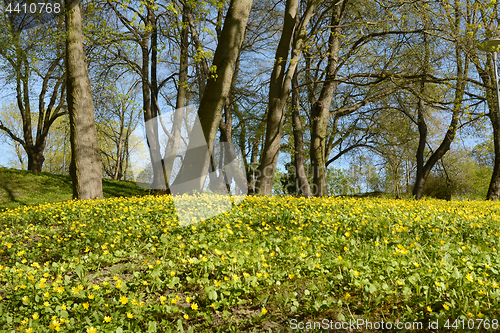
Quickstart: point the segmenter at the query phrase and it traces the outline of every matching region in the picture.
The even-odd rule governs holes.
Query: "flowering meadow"
[[[0,213],[0,332],[283,332],[290,331],[290,320],[338,320],[361,319],[393,321],[464,320],[475,319],[494,320],[500,318],[500,260],[498,255],[500,228],[500,203],[490,202],[337,198],[248,197],[232,210],[206,221],[184,226],[179,226],[172,198],[168,196],[145,196],[126,198],[112,198],[99,201],[72,201],[13,209]]]

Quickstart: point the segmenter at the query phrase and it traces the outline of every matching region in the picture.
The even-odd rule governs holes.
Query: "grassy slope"
[[[92,324],[101,332],[153,332],[177,332],[190,330],[194,332],[287,332],[293,320],[318,322],[325,318],[335,321],[356,320],[427,323],[438,319],[442,329],[447,320],[488,319],[489,325],[500,318],[500,259],[498,248],[500,205],[494,202],[447,202],[439,200],[410,201],[381,199],[333,198],[248,197],[239,205],[226,213],[188,227],[177,226],[173,199],[168,196],[105,199],[99,202],[69,202],[39,207],[26,207],[0,214],[0,223],[6,227],[0,233],[0,293],[0,332],[10,332],[23,325],[22,320],[38,313],[41,317],[31,324],[35,332],[53,332],[48,328],[55,311],[58,317],[70,319],[61,326],[68,332],[89,332]],[[194,207],[193,198],[185,197],[181,206]],[[60,273],[60,292],[51,284]],[[198,203],[198,207],[218,206]],[[67,306],[69,311],[61,312],[61,306]],[[376,332],[381,330],[368,329],[363,332]]]
[[[70,176],[64,175],[58,175],[44,172],[38,173],[22,170],[12,169],[0,167],[0,211],[10,208],[14,208],[20,206],[35,205],[50,202],[58,202],[72,199],[72,186]],[[103,190],[105,198],[113,197],[143,195],[147,193],[144,189],[138,187],[135,183],[127,181],[114,181],[105,179],[103,182]]]

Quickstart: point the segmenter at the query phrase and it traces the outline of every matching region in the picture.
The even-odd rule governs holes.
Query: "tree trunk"
[[[427,33],[424,32],[424,44],[425,50],[423,71],[424,77],[422,80],[418,108],[418,116],[417,123],[420,135],[417,153],[417,171],[413,194],[417,200],[422,197],[424,186],[430,172],[435,165],[450,149],[451,144],[455,137],[458,127],[458,121],[461,114],[462,104],[465,92],[467,82],[469,62],[466,56],[463,64],[462,59],[462,47],[457,41],[455,44],[455,53],[457,68],[457,77],[453,105],[452,117],[446,133],[440,145],[431,155],[424,166],[424,151],[427,135],[427,128],[424,117],[424,104],[423,97],[425,93],[425,77],[429,70],[430,63],[429,56],[429,43]],[[457,20],[455,28],[457,32],[460,28],[459,23]],[[424,23],[424,29],[426,28]]]
[[[0,55],[12,66],[16,83],[16,99],[22,122],[22,137],[17,137],[12,130],[8,128],[0,121],[0,130],[4,131],[8,137],[18,144],[17,148],[22,147],[26,153],[28,160],[28,171],[41,172],[45,158],[43,153],[46,147],[46,142],[50,127],[57,118],[67,113],[65,112],[60,112],[65,97],[64,80],[64,75],[58,78],[54,85],[49,82],[55,78],[55,72],[63,59],[62,54],[64,50],[58,49],[58,58],[52,59],[44,76],[38,73],[42,77],[40,94],[38,96],[38,118],[37,125],[34,132],[32,121],[30,94],[30,73],[32,66],[29,61],[28,51],[23,46],[20,40],[21,34],[18,32],[12,36],[12,42],[15,52],[10,53],[0,48]],[[48,88],[52,88],[51,96],[47,96]],[[49,97],[49,102],[46,106],[46,98]],[[20,161],[23,168],[24,161]],[[61,95],[58,94],[61,88]],[[59,103],[55,105],[59,98]],[[32,136],[35,131],[35,137]]]
[[[311,133],[310,156],[314,188],[315,192],[314,195],[319,197],[328,195],[326,176],[326,161],[328,158],[326,151],[327,131],[328,123],[331,117],[330,112],[330,108],[333,95],[335,88],[339,85],[335,81],[337,69],[339,49],[340,23],[344,8],[343,2],[336,5],[333,11],[331,19],[331,32],[329,38],[328,60],[326,76],[319,98],[312,106],[311,115],[312,126]]]
[[[292,120],[294,140],[294,164],[298,185],[298,191],[306,197],[310,197],[313,195],[306,174],[304,165],[303,138],[302,127],[299,114],[300,102],[300,94],[298,86],[298,76],[297,71],[294,74],[292,81]]]
[[[234,179],[240,191],[244,189],[248,192],[247,181],[239,169],[235,169],[230,166],[234,166],[233,161],[237,162],[236,154],[232,140],[232,121],[233,123],[232,111],[234,103],[232,93],[234,90],[239,72],[240,59],[238,55],[235,67],[230,90],[230,93],[226,100],[224,108],[224,121],[221,121],[220,130],[220,134],[221,148],[225,148],[221,152],[221,157],[224,156],[224,165],[223,180],[227,190],[230,191],[230,185]],[[229,167],[230,173],[226,172]]]
[[[422,195],[425,182],[428,175],[424,171],[424,155],[425,147],[427,136],[427,125],[426,125],[423,113],[425,108],[423,99],[419,97],[418,107],[417,124],[419,132],[419,142],[416,157],[416,167],[417,167],[415,184],[413,190],[413,194],[416,199],[420,199]],[[423,82],[422,87],[426,86]],[[424,89],[422,88],[421,93]]]
[[[252,0],[231,0],[218,45],[213,58],[213,65],[217,72],[207,82],[200,104],[198,115],[203,135],[202,139],[190,136],[187,151],[179,173],[171,187],[172,193],[176,193],[172,188],[190,182],[190,189],[198,192],[202,192],[209,166],[215,138],[222,116],[222,111],[229,93],[236,61],[238,57],[251,7]]]
[[[262,195],[271,195],[281,142],[284,119],[284,110],[288,96],[290,92],[290,84],[298,62],[301,53],[304,46],[305,30],[312,16],[318,1],[313,1],[309,3],[301,22],[297,25],[298,17],[299,0],[287,0],[282,34],[278,46],[275,57],[275,64],[271,76],[269,94],[266,133],[264,146],[259,167],[259,176],[256,187],[257,192]],[[290,47],[291,49],[291,58],[289,62],[288,68],[286,68]],[[298,31],[296,39],[292,42],[295,30]]]
[[[424,53],[422,61],[422,77],[420,85],[417,108],[417,125],[419,132],[419,142],[416,157],[416,169],[417,167],[415,184],[413,190],[413,194],[416,199],[420,199],[422,195],[425,182],[430,171],[430,168],[424,168],[424,157],[425,147],[427,140],[427,135],[428,131],[424,116],[425,106],[424,98],[426,85],[426,75],[428,74],[430,62],[430,48],[427,34],[425,30],[423,34]],[[427,28],[426,17],[423,18],[424,25],[424,30]]]
[[[45,158],[43,152],[45,147],[44,143],[42,147],[38,146],[30,148],[26,151],[28,159],[28,170],[30,171],[37,172],[41,172]]]
[[[124,129],[124,121],[123,117],[120,117],[120,125],[118,142],[116,156],[116,163],[114,172],[113,177],[114,180],[118,180],[121,178],[122,172],[122,165],[123,161],[122,157],[123,153]]]
[[[490,91],[488,102],[489,109],[488,116],[491,122],[493,129],[494,152],[495,152],[494,166],[493,171],[488,190],[486,200],[500,200],[500,130],[499,121],[498,102],[495,93]],[[493,63],[497,59],[491,59],[491,55],[487,58],[491,64],[490,69],[494,68]],[[497,87],[492,84],[491,75],[489,75],[488,80],[491,85],[495,88]]]
[[[159,190],[164,190],[166,186],[163,172],[162,161],[160,150],[159,140],[157,111],[156,106],[152,106],[151,96],[151,92],[155,93],[154,89],[151,89],[149,78],[149,68],[150,64],[149,53],[149,42],[152,35],[151,31],[146,30],[142,36],[141,43],[142,60],[141,77],[142,83],[143,103],[144,119],[146,127],[146,132],[147,140],[153,172],[153,181],[150,188],[154,191]],[[155,21],[154,12],[150,5],[147,5],[147,13],[145,21],[147,27],[155,27]],[[152,73],[155,74],[154,69],[152,65]]]
[[[168,182],[171,182],[172,172],[174,162],[180,145],[182,122],[185,112],[187,92],[188,68],[188,63],[189,31],[186,25],[189,24],[188,16],[189,14],[189,7],[183,4],[181,40],[180,51],[180,56],[179,75],[178,88],[176,102],[176,109],[174,113],[172,124],[171,135],[165,148],[164,161],[165,174]]]
[[[72,151],[72,156],[70,168],[73,184],[73,199],[103,199],[101,165],[94,115],[94,111],[85,53],[84,44],[83,24],[80,1],[74,0],[66,2],[66,30],[68,34],[66,41],[66,64],[67,86],[67,101],[70,118],[71,131],[70,135]]]
[[[493,114],[490,109],[489,115],[493,127],[494,139],[494,150],[495,152],[494,167],[488,190],[486,200],[500,200],[500,129],[498,125],[498,111]]]

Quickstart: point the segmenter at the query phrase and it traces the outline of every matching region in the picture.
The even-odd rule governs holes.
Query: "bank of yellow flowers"
[[[286,328],[292,318],[344,320],[354,319],[414,321],[434,319],[453,320],[497,320],[500,315],[500,260],[498,255],[500,230],[500,204],[492,202],[423,200],[415,201],[385,199],[262,197],[249,197],[229,211],[202,222],[179,225],[173,198],[169,196],[146,196],[129,198],[115,198],[98,201],[73,201],[13,209],[0,213],[0,331],[39,332],[106,332],[231,331],[249,331],[260,328]],[[211,210],[224,210],[220,200],[201,200],[186,196],[181,198],[183,207],[192,207],[193,216]]]

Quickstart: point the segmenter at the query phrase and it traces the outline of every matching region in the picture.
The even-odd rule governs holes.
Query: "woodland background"
[[[146,121],[189,105],[200,105],[199,114],[212,129],[208,142],[231,142],[243,152],[249,191],[264,195],[279,194],[319,196],[381,191],[400,196],[483,199],[497,200],[500,196],[500,127],[496,102],[492,55],[477,50],[482,39],[497,37],[499,20],[497,1],[449,0],[434,1],[372,0],[319,0],[145,1],[93,1],[82,1],[84,59],[90,81],[92,108],[87,108],[95,125],[102,176],[118,180],[137,180],[139,171],[132,155],[149,158],[149,151],[139,149],[136,129],[141,131]],[[70,173],[72,143],[71,108],[68,102],[68,12],[40,21],[26,15],[26,21],[13,20],[6,10],[9,2],[4,2],[0,22],[0,64],[1,96],[0,127],[1,139],[11,152],[8,167],[63,174]],[[204,94],[218,99],[218,104],[209,104]],[[160,166],[170,173],[169,161],[164,160]]]

